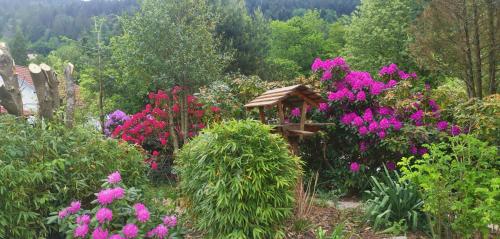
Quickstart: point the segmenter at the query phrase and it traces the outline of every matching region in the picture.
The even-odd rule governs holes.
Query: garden
[[[0,238],[58,238],[126,239],[139,238],[332,239],[355,238],[500,238],[500,96],[497,91],[498,62],[496,52],[498,6],[492,1],[467,0],[455,9],[440,10],[449,0],[434,0],[424,3],[402,0],[387,4],[380,0],[350,1],[291,1],[264,3],[250,0],[178,1],[154,0],[136,1],[78,1],[62,4],[55,0],[44,4],[31,0],[32,6],[82,9],[81,15],[52,11],[66,17],[67,26],[79,19],[82,30],[71,34],[49,24],[45,33],[34,40],[25,40],[23,34],[35,37],[33,30],[9,20],[0,30]],[[471,22],[449,17],[458,11],[470,15]],[[96,12],[93,3],[115,13]],[[20,9],[19,22],[27,21]],[[449,46],[450,38],[460,46]],[[50,37],[59,29],[63,34]]]

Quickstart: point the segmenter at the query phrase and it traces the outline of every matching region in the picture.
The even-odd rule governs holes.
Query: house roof
[[[305,101],[309,104],[317,107],[319,103],[325,102],[325,100],[318,94],[308,87],[304,85],[300,85],[296,85],[270,90],[265,92],[261,95],[256,98],[245,105],[246,108],[252,108],[256,107],[276,105],[280,102],[288,100],[294,101],[299,100]]]
[[[15,71],[19,78],[23,80],[27,83],[33,86],[33,81],[29,70],[28,67],[16,65],[15,67]]]

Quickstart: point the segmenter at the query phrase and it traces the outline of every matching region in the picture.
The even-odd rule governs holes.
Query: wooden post
[[[304,101],[302,107],[300,123],[300,130],[303,131],[304,131],[305,127],[306,116],[307,110],[308,105],[307,105],[306,101]],[[301,134],[300,139],[301,140],[303,140],[303,136]]]
[[[73,126],[74,116],[74,112],[76,103],[75,90],[75,82],[73,76],[74,66],[70,63],[68,63],[64,70],[64,73],[66,81],[66,114],[65,123],[68,128],[72,128]]]
[[[33,63],[28,66],[34,85],[37,96],[39,108],[38,111],[40,118],[51,119],[53,115],[53,107],[52,109],[53,104],[52,102],[48,84],[48,80],[46,75],[42,68],[38,65]]]
[[[259,109],[259,114],[261,122],[264,124],[266,123],[265,120],[265,115],[263,106],[260,106]]]

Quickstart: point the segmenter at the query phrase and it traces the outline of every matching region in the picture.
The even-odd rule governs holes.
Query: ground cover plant
[[[194,227],[207,233],[207,238],[284,238],[283,222],[293,214],[294,202],[294,190],[296,182],[301,170],[299,159],[291,155],[286,142],[280,135],[270,133],[271,127],[252,120],[237,121],[233,120],[220,123],[203,130],[200,135],[194,138],[183,147],[176,162],[180,178],[179,186],[182,195],[186,201],[186,210],[193,222]]]

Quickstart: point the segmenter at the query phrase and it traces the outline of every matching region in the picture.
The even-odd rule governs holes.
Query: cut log
[[[6,109],[8,113],[18,116],[22,116],[23,112],[23,105],[22,98],[19,85],[19,82],[15,73],[15,64],[13,59],[5,43],[0,42],[0,77],[2,78],[0,81],[0,104]]]
[[[75,93],[75,82],[73,76],[74,66],[70,63],[68,63],[64,70],[64,74],[66,82],[66,114],[65,123],[68,128],[72,128],[73,127],[74,117],[75,106],[76,102]]]
[[[48,84],[48,80],[45,73],[39,65],[34,64],[30,64],[28,68],[33,81],[38,100],[39,109],[38,113],[41,118],[50,119],[52,118],[53,114],[52,102]]]
[[[59,81],[58,81],[56,72],[52,70],[52,68],[44,63],[43,63],[39,65],[41,66],[40,67],[44,73],[47,79],[49,93],[50,99],[52,103],[52,108],[53,110],[57,110],[60,106],[59,85]]]

